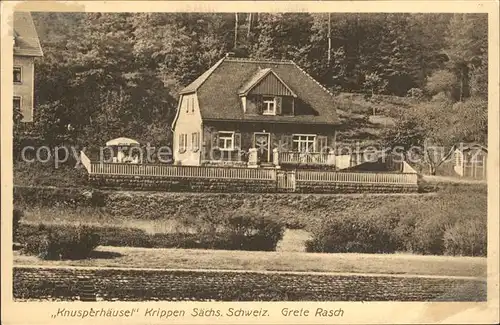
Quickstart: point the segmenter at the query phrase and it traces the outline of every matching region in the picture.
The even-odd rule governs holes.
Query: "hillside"
[[[326,88],[342,93],[338,96],[338,108],[345,123],[337,141],[377,143],[382,132],[394,124],[393,120],[412,100],[402,97],[415,90],[429,98],[442,92],[451,103],[466,101],[474,97],[487,98],[487,15],[413,14],[332,14],[330,24],[327,15],[312,13],[261,13],[252,16],[242,13],[198,13],[186,14],[158,13],[32,13],[45,56],[36,62],[35,79],[35,118],[42,122],[36,125],[36,132],[54,145],[69,139],[79,145],[88,146],[97,143],[102,139],[126,135],[139,141],[163,145],[171,142],[171,136],[165,126],[170,124],[175,114],[179,89],[193,81],[228,52],[252,58],[293,60]],[[330,50],[326,33],[330,28],[332,33]],[[374,94],[369,101],[358,93]],[[443,52],[454,54],[449,57],[444,56]],[[448,116],[438,118],[447,120]]]
[[[380,145],[384,131],[393,128],[400,114],[406,109],[413,105],[417,104],[419,100],[408,97],[403,97],[384,95],[375,95],[369,98],[363,94],[357,93],[340,93],[336,98],[338,105],[338,113],[344,124],[337,136],[337,141],[343,143],[360,143],[360,145]]]

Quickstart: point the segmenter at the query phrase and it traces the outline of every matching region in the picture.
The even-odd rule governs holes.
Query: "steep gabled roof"
[[[180,94],[185,94],[195,92],[210,76],[217,67],[223,62],[224,58],[220,60],[209,69],[206,71],[185,88],[181,90]]]
[[[43,52],[41,47],[36,29],[31,16],[31,12],[14,12],[14,26],[13,24],[14,32],[14,55],[25,56],[43,56]]]
[[[297,95],[291,90],[289,86],[285,84],[277,74],[270,68],[265,68],[267,69],[260,69],[241,87],[239,91],[239,95],[246,95],[256,86],[270,74],[274,75],[285,88],[287,88],[290,93],[293,97],[297,97]]]
[[[328,124],[338,124],[338,119],[336,106],[333,95],[329,93],[326,89],[292,61],[280,61],[225,57],[218,62],[193,82],[182,90],[181,94],[192,92],[197,92],[201,115],[204,120],[270,121],[272,122]],[[298,98],[303,104],[307,105],[312,114],[292,116],[248,116],[244,114],[239,96],[240,91],[260,80],[271,72],[279,78]]]

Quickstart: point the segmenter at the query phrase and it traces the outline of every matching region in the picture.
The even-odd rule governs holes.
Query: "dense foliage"
[[[220,214],[214,215],[203,215],[191,218],[186,216],[179,216],[178,222],[183,226],[172,233],[150,233],[138,228],[133,228],[101,226],[87,226],[82,236],[82,227],[70,224],[43,224],[39,226],[32,224],[21,224],[19,234],[20,243],[26,243],[24,251],[31,254],[39,255],[47,259],[59,259],[58,254],[62,254],[62,258],[74,258],[74,254],[82,251],[90,253],[84,247],[92,247],[88,242],[94,243],[87,233],[97,237],[99,245],[110,246],[141,247],[152,248],[190,248],[258,251],[275,251],[278,242],[282,239],[284,232],[284,226],[279,222],[267,217],[248,213],[228,216]],[[68,245],[67,251],[63,246]]]
[[[308,250],[318,252],[347,252],[380,253],[409,252],[421,254],[448,255],[486,256],[487,246],[487,211],[486,188],[449,187],[437,193],[435,199],[425,204],[418,204],[414,202],[391,202],[361,213],[347,215],[342,213],[326,216],[318,226],[313,228],[313,239],[307,243]]]
[[[469,98],[474,101],[468,105],[484,113],[487,90],[487,15],[459,14],[343,14],[275,13],[244,14],[194,13],[189,14],[143,13],[33,13],[45,55],[36,61],[36,117],[35,130],[50,145],[70,142],[82,146],[101,145],[104,139],[124,135],[157,145],[171,142],[169,126],[175,114],[178,91],[201,74],[229,51],[250,57],[292,59],[332,91],[409,96],[445,98],[450,104],[459,101],[467,108]],[[443,107],[443,101],[433,101],[428,104],[445,124],[453,113]],[[425,129],[426,121],[417,118],[425,113],[416,113],[415,122]],[[434,140],[439,137],[426,129],[424,136]],[[397,127],[404,132],[409,131],[404,119]],[[474,114],[465,113],[467,119],[476,118]],[[329,50],[328,34],[332,42]],[[470,133],[477,134],[478,128]]]
[[[74,227],[73,231],[69,231],[63,227],[53,227],[41,225],[27,232],[25,231],[19,234],[21,244],[23,253],[38,256],[43,259],[50,260],[81,259],[89,258],[92,252],[99,244],[99,235],[94,232],[89,226],[80,226]]]

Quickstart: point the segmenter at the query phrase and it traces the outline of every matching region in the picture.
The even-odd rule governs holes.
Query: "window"
[[[182,153],[186,151],[187,149],[187,134],[179,134],[179,152]]]
[[[276,105],[275,98],[273,97],[264,97],[263,100],[263,115],[275,115],[276,113]]]
[[[317,152],[326,153],[328,149],[328,138],[325,136],[318,136],[317,139],[317,148],[315,148],[319,151]]]
[[[21,97],[19,96],[14,96],[13,101],[13,110],[19,110],[20,112],[21,108]]]
[[[294,135],[293,138],[293,149],[294,151],[303,152],[315,152],[315,140],[316,136],[314,135]]]
[[[220,150],[225,150],[227,151],[234,150],[234,132],[219,132],[218,135],[218,145]]]
[[[194,98],[192,98],[191,101],[191,111],[194,112],[195,105],[194,104]]]
[[[14,67],[13,72],[13,82],[16,83],[21,83],[22,81],[22,68],[20,67]]]
[[[191,98],[187,97],[186,97],[184,102],[183,100],[183,103],[186,108],[186,111],[188,114],[189,110],[190,99]]]
[[[192,150],[193,152],[197,152],[199,150],[200,146],[199,141],[200,143],[200,133],[198,132],[194,133],[192,133],[192,146],[191,144]]]

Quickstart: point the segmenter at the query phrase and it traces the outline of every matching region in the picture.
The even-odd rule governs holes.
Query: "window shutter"
[[[234,149],[241,150],[241,133],[237,132],[235,132],[234,137]]]
[[[217,131],[212,131],[212,149],[218,148],[219,146],[219,135]]]
[[[318,136],[317,139],[317,150],[320,152],[324,153],[324,149],[325,151],[328,145],[327,141],[327,137],[325,136]]]
[[[259,96],[261,95],[255,97],[256,101],[257,114],[262,115],[263,113],[263,108],[264,104],[263,101],[263,96]]]
[[[278,97],[280,96],[276,97],[275,96],[276,113],[276,115],[281,115],[282,111],[282,97]]]
[[[282,143],[281,150],[284,151],[291,151],[292,149],[292,136],[290,135],[283,135],[282,138]]]

